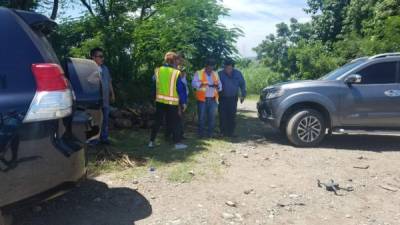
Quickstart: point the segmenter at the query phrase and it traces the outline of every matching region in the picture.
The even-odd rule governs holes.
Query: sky
[[[238,40],[237,47],[242,57],[253,57],[257,54],[252,49],[262,42],[268,34],[275,33],[276,29],[275,25],[281,22],[289,22],[290,18],[294,17],[300,22],[305,22],[310,20],[310,18],[303,10],[306,6],[306,0],[223,0],[223,5],[230,10],[230,16],[222,18],[221,22],[229,27],[238,27],[242,29],[244,33],[244,37],[242,37]]]

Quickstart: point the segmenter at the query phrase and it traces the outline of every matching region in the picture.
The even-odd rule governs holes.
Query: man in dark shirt
[[[229,59],[224,62],[224,69],[218,73],[223,87],[223,89],[220,93],[219,115],[220,121],[220,130],[223,136],[231,137],[234,136],[234,132],[236,124],[235,122],[236,118],[239,89],[241,93],[240,102],[243,103],[246,96],[246,84],[243,76],[241,72],[234,68],[235,64],[233,60]]]

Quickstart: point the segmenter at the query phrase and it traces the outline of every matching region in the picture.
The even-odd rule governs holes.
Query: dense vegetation
[[[269,80],[275,81],[276,73],[280,74],[282,80],[297,79],[315,79],[351,59],[363,56],[386,52],[393,52],[400,51],[400,0],[307,0],[308,7],[304,10],[313,18],[309,23],[299,23],[294,17],[289,24],[283,23],[278,24],[276,34],[268,35],[264,41],[255,49],[258,58],[264,67],[268,67],[273,72],[265,72],[266,76],[272,76]],[[253,83],[262,79],[255,73],[251,78]],[[260,91],[259,87],[254,86],[253,92]]]

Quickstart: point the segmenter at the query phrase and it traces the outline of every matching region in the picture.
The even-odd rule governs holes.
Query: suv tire
[[[323,115],[319,112],[315,110],[311,109],[304,109],[297,111],[291,115],[287,124],[286,129],[286,134],[290,142],[296,146],[301,147],[313,147],[317,145],[322,141],[326,134],[326,122]]]

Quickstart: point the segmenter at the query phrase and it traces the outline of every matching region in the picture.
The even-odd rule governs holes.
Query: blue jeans
[[[213,98],[206,98],[206,102],[202,102],[198,101],[198,124],[199,122],[198,132],[201,137],[203,137],[207,135],[208,137],[212,137],[214,131],[216,118],[216,114],[218,105],[215,99]],[[208,127],[206,134],[206,122]]]
[[[103,114],[103,118],[101,130],[100,139],[102,141],[107,141],[109,136],[109,117],[110,109],[109,107],[105,107],[103,106],[102,110]]]

